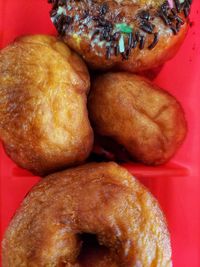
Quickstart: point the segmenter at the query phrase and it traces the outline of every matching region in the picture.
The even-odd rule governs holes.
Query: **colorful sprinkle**
[[[124,37],[122,34],[119,40],[119,52],[122,53],[125,51]]]
[[[127,33],[127,34],[132,32],[134,30],[132,28],[125,23],[120,23],[122,24],[116,24],[116,26],[117,30],[118,30],[123,33]]]

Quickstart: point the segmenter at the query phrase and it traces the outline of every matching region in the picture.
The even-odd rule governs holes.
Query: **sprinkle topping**
[[[116,24],[116,29],[123,33],[131,33],[133,30],[130,26],[125,23],[119,23],[121,24]]]
[[[119,40],[119,52],[122,53],[126,50],[125,49],[124,38],[122,34]]]
[[[128,59],[132,49],[137,47],[141,50],[146,49],[153,50],[159,41],[159,30],[154,22],[155,17],[160,18],[163,23],[169,28],[174,35],[178,34],[183,24],[185,23],[182,17],[188,18],[190,11],[192,0],[166,0],[157,10],[150,7],[148,8],[139,9],[131,23],[126,21],[126,17],[122,14],[118,13],[117,18],[111,19],[113,15],[109,11],[109,5],[105,2],[100,5],[95,5],[96,1],[88,0],[89,1],[69,0],[49,0],[47,1],[53,5],[52,10],[50,13],[52,21],[56,27],[60,35],[72,34],[76,33],[79,37],[83,36],[89,39],[92,47],[97,45],[102,48],[105,47],[105,55],[108,60],[113,56],[117,56],[121,55],[123,59]]]

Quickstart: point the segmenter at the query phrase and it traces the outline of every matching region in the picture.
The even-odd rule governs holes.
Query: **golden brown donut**
[[[18,38],[15,42],[11,44],[0,52],[0,135],[7,153],[18,165],[31,171],[36,174],[43,175],[61,169],[66,166],[74,165],[84,161],[89,154],[92,147],[93,139],[93,133],[88,119],[88,115],[86,105],[87,100],[86,96],[89,90],[90,82],[88,71],[83,61],[63,43],[59,41],[54,37],[48,36],[37,35]]]
[[[55,0],[49,0],[52,4],[51,18],[60,35],[67,44],[82,56],[91,68],[103,70],[113,68],[120,70],[126,70],[132,72],[141,72],[161,66],[164,62],[172,58],[175,54],[184,40],[188,27],[188,17],[192,0],[125,0],[89,0],[77,1],[71,0],[65,1]]]
[[[6,232],[3,242],[3,267],[34,267],[56,267],[60,266],[75,267],[83,266],[88,263],[81,257],[81,247],[88,245],[83,243],[85,234],[93,235],[99,241],[100,251],[97,255],[97,266],[110,267],[130,267],[134,266],[151,267],[171,267],[171,251],[169,235],[165,220],[157,202],[144,186],[139,183],[129,172],[115,163],[97,163],[89,164],[48,176],[32,189],[13,218]],[[99,258],[99,253],[103,253],[103,258]],[[95,261],[92,257],[91,265]]]
[[[99,135],[112,138],[118,143],[124,146],[131,156],[138,161],[148,164],[158,165],[166,162],[172,157],[182,143],[185,137],[187,129],[183,110],[181,106],[173,96],[154,85],[143,77],[127,73],[118,72],[120,73],[110,73],[97,77],[93,82],[88,104],[90,117],[95,131]]]

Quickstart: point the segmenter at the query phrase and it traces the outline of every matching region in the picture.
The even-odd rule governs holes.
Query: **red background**
[[[171,234],[173,254],[173,262],[175,267],[200,267],[200,210],[199,206],[200,200],[200,124],[199,120],[200,114],[200,14],[200,0],[194,0],[191,15],[192,26],[183,45],[175,58],[167,63],[162,69],[155,81],[159,85],[169,91],[176,96],[183,106],[185,111],[189,129],[187,138],[179,151],[173,159],[165,166],[155,168],[132,165],[129,164],[125,166],[144,183],[157,198],[166,215]],[[49,18],[49,6],[46,0],[0,0],[0,47],[2,48],[19,35],[37,33],[56,34]],[[0,144],[0,156],[1,224],[1,238],[11,218],[28,190],[40,179],[19,168],[6,156]]]

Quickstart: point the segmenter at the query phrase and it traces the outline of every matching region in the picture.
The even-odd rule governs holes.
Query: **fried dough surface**
[[[124,146],[134,160],[135,159],[146,164],[155,165],[162,164],[168,161],[175,153],[182,143],[186,135],[187,127],[183,110],[181,106],[174,97],[157,87],[141,76],[120,72],[122,73],[110,73],[97,77],[94,81],[92,85],[88,106],[92,124],[97,134],[106,137],[110,137],[120,144]]]
[[[140,266],[147,267],[167,267],[171,266],[171,250],[169,236],[165,220],[157,202],[144,186],[139,183],[129,172],[115,163],[92,163],[50,175],[45,178],[31,190],[14,217],[8,228],[3,241],[3,267],[32,266],[44,267],[63,266],[88,266],[87,261],[92,266],[113,267],[117,266],[122,267]],[[91,259],[79,259],[82,243],[81,236],[86,233],[95,235],[101,247],[99,251],[93,248]],[[95,266],[95,256],[98,261]]]
[[[3,141],[6,152],[18,165],[31,171],[35,174],[43,175],[65,167],[83,162],[89,154],[93,143],[93,133],[88,119],[88,115],[86,105],[87,100],[85,95],[89,92],[90,80],[88,71],[83,61],[63,43],[51,36],[36,35],[21,37],[0,52],[0,137]]]

